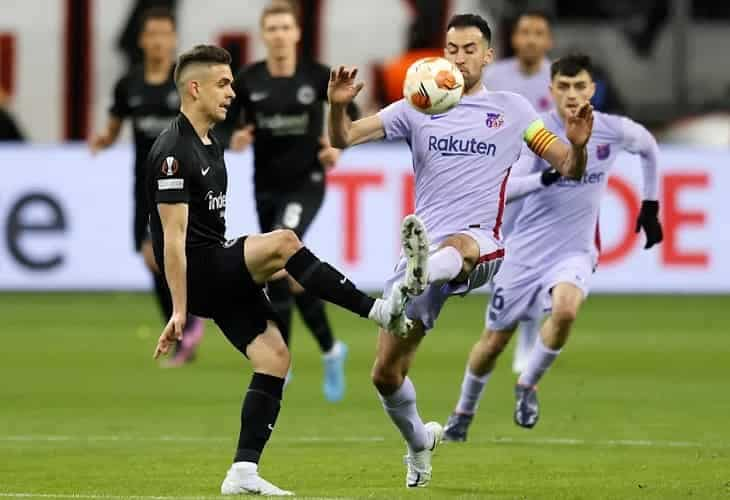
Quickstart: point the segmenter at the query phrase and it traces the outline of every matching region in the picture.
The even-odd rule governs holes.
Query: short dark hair
[[[515,19],[513,29],[516,28],[517,23],[523,18],[528,17],[534,17],[542,19],[550,26],[552,22],[552,17],[545,11],[535,9],[533,10],[528,10],[520,12]]]
[[[232,60],[230,54],[226,49],[212,45],[198,45],[179,56],[175,69],[174,76],[175,83],[179,85],[180,76],[186,67],[198,63],[211,65],[222,64],[230,65]]]
[[[488,45],[491,44],[491,40],[492,36],[490,27],[485,19],[479,15],[475,14],[460,14],[452,17],[447,26],[447,31],[453,28],[461,28],[474,27],[480,30]]]
[[[144,31],[147,21],[152,20],[156,20],[160,19],[169,20],[172,24],[174,29],[176,29],[176,20],[174,15],[171,10],[164,7],[153,7],[144,11],[140,19],[140,31]]]
[[[260,26],[263,26],[264,21],[268,16],[280,14],[291,14],[298,26],[300,23],[300,15],[298,2],[291,0],[274,0],[271,4],[264,8],[260,17]]]
[[[588,55],[580,53],[574,53],[562,57],[554,61],[551,66],[551,80],[558,74],[570,77],[574,77],[583,70],[587,71],[593,79],[593,68],[590,57]]]

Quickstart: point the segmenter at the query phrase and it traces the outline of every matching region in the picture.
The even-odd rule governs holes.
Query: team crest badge
[[[487,117],[485,122],[487,127],[496,129],[501,127],[504,123],[504,119],[502,114],[498,113],[487,113]]]
[[[603,160],[607,159],[610,155],[610,144],[601,144],[596,146],[596,155],[599,160]]]
[[[316,96],[314,88],[308,85],[304,85],[298,89],[297,94],[297,98],[300,103],[304,105],[308,105],[314,102]]]
[[[167,176],[173,176],[177,173],[179,169],[179,165],[177,160],[171,156],[167,156],[163,162],[161,172]]]

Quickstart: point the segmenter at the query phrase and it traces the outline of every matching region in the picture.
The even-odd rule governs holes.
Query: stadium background
[[[660,198],[666,241],[648,253],[632,231],[641,177],[631,158],[621,159],[600,214],[604,251],[594,290],[624,295],[590,297],[565,355],[544,382],[545,419],[533,433],[522,433],[509,422],[512,377],[505,362],[493,380],[468,451],[447,447],[437,459],[432,496],[535,498],[718,498],[730,495],[730,434],[725,427],[730,405],[721,388],[727,377],[730,214],[730,66],[725,65],[730,13],[722,1],[481,1],[303,0],[305,36],[301,51],[328,64],[360,65],[370,84],[380,64],[404,51],[407,31],[416,25],[432,33],[436,45],[446,17],[455,12],[480,11],[497,27],[496,46],[504,54],[509,20],[526,6],[546,9],[555,16],[553,56],[576,47],[591,53],[610,76],[627,114],[651,127],[662,143]],[[133,14],[152,4],[171,4],[177,11],[180,50],[199,42],[224,43],[241,64],[263,57],[256,29],[263,0],[168,1],[28,0],[0,2],[0,104],[18,123],[28,142],[0,144],[0,343],[0,498],[116,498],[214,494],[228,460],[247,368],[216,332],[209,331],[198,362],[180,371],[160,371],[149,359],[160,324],[143,267],[131,243],[131,151],[129,130],[120,144],[92,159],[81,142],[105,120],[113,83],[127,68],[128,56],[119,47]],[[351,344],[348,396],[338,407],[325,404],[319,394],[319,359],[301,324],[295,325],[295,380],[287,391],[285,412],[266,459],[268,477],[309,495],[395,498],[402,494],[401,446],[367,381],[374,341],[370,325],[334,311],[334,330]],[[404,145],[360,147],[343,155],[331,178],[327,201],[310,234],[309,244],[367,288],[376,290],[396,260],[398,219],[412,207],[408,151]],[[481,327],[485,297],[475,296],[450,304],[439,328],[425,345],[415,369],[424,415],[443,420],[454,402],[467,351]],[[251,199],[249,154],[229,155],[231,182],[228,212],[232,234],[255,230]],[[374,85],[367,86],[360,105],[374,110]]]

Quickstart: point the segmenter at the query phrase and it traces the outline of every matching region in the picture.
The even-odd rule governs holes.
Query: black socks
[[[325,262],[321,261],[304,246],[292,256],[284,267],[290,275],[310,293],[322,299],[340,306],[363,317],[367,317],[374,304],[375,300],[358,289],[344,276],[337,270]]]
[[[284,383],[284,378],[258,373],[254,373],[243,403],[241,414],[241,429],[234,462],[249,462],[258,463],[262,452],[274,429],[279,412]]]

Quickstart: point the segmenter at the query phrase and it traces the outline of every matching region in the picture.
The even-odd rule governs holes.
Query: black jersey
[[[174,67],[171,71],[166,81],[160,84],[150,84],[145,81],[144,68],[139,66],[134,68],[126,75],[119,80],[114,89],[113,103],[110,109],[110,113],[121,120],[130,118],[132,122],[135,147],[135,173],[140,179],[144,179],[145,161],[152,145],[160,134],[179,113],[180,101],[173,77]]]
[[[324,116],[324,104],[327,100],[327,90],[330,71],[326,66],[317,63],[299,62],[292,77],[271,77],[265,62],[258,62],[243,69],[237,74],[234,84],[234,89],[237,95],[229,114],[233,120],[238,120],[243,112],[243,122],[255,125],[254,140],[254,182],[256,191],[289,191],[297,188],[315,172],[323,173],[323,168],[318,159],[318,154],[321,149],[320,140],[323,134]]]
[[[150,230],[157,261],[161,266],[163,251],[163,234],[161,222],[157,207],[157,203],[186,203],[188,207],[188,227],[186,239],[186,251],[210,247],[218,247],[225,242],[225,217],[227,182],[227,174],[223,154],[223,148],[217,140],[211,136],[212,144],[205,146],[184,114],[179,114],[155,142],[151,149],[147,162],[147,173],[146,182],[148,201],[150,208]]]

